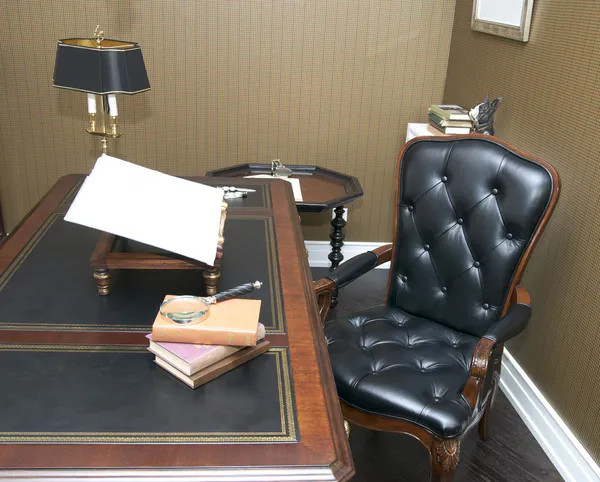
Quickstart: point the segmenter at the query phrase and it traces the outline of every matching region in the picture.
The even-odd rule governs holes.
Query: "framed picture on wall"
[[[496,35],[524,42],[528,42],[533,6],[533,0],[474,0],[472,19],[472,26],[473,30]]]

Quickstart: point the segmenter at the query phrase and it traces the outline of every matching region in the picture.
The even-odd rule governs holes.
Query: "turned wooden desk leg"
[[[220,277],[220,270],[216,268],[207,269],[203,272],[203,276],[207,292],[207,295],[212,296],[217,293],[218,284]]]
[[[111,277],[109,269],[95,269],[93,275],[96,281],[98,294],[104,296],[110,294],[111,284],[110,286]]]

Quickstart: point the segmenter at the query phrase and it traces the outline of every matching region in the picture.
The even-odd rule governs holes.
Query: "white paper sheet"
[[[66,215],[65,220],[117,235],[194,259],[212,266],[215,260],[218,240],[223,190],[171,176],[103,154],[97,161],[92,171],[83,184]]]
[[[274,177],[270,175],[266,174],[261,174],[257,175],[245,176],[245,178],[257,178],[274,179],[278,179],[286,181],[291,184],[294,196],[296,202],[302,202],[303,200],[300,182],[299,178],[292,178]]]

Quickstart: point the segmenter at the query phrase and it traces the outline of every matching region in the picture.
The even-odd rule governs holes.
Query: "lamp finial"
[[[99,48],[101,48],[101,43],[103,39],[104,41],[104,34],[103,30],[100,30],[100,26],[98,24],[94,32],[94,36],[96,39],[98,49]]]

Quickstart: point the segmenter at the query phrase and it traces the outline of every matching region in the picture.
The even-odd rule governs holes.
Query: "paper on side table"
[[[103,154],[97,161],[92,171],[85,180],[66,215],[64,220],[103,231],[166,250],[210,265],[214,264],[217,249],[223,190],[168,175]]]
[[[302,202],[303,200],[300,182],[300,180],[296,178],[292,178],[276,177],[266,174],[260,174],[258,175],[243,176],[246,178],[257,178],[274,179],[278,179],[286,181],[290,183],[292,187],[294,196],[296,202]]]

